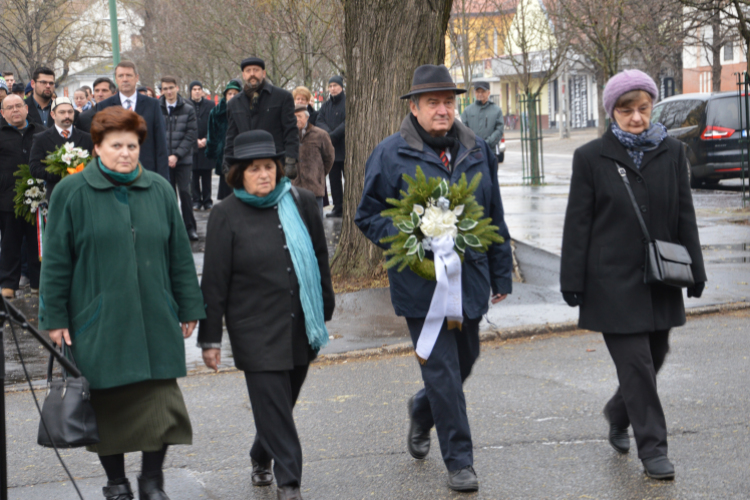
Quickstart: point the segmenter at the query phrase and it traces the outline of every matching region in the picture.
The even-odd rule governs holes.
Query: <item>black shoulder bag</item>
[[[682,287],[692,287],[695,283],[691,268],[692,260],[686,247],[682,245],[659,240],[652,240],[635,198],[625,169],[615,162],[619,173],[623,180],[645,238],[646,245],[644,273],[644,283],[649,285],[659,284],[682,288]]]
[[[47,393],[42,410],[42,421],[39,425],[38,434],[38,444],[45,447],[73,448],[96,444],[100,442],[94,411],[90,401],[90,393],[89,384],[85,377],[76,378],[70,377],[63,367],[61,379],[52,379],[54,357],[50,355],[47,373]],[[75,364],[72,353],[68,347],[63,345],[63,354]]]

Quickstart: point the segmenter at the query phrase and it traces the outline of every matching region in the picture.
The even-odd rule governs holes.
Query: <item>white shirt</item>
[[[137,100],[138,92],[134,92],[133,96],[128,97],[123,94],[120,91],[119,94],[120,98],[123,108],[127,109],[126,103],[126,99],[130,101],[130,110],[135,111],[136,104]]]
[[[166,101],[167,110],[170,115],[173,111],[177,103],[177,102],[176,98],[175,101],[172,103]]]
[[[62,132],[63,130],[67,130],[69,134],[68,135],[68,139],[72,137],[73,126],[71,125],[69,128],[65,129],[61,128],[55,124],[55,127],[60,135],[61,136],[63,136]]]

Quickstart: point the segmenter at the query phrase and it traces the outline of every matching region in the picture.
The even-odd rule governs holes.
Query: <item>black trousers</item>
[[[638,334],[603,334],[604,339],[616,367],[620,386],[605,407],[611,421],[616,424],[625,428],[632,425],[638,451],[638,455],[641,460],[668,454],[666,422],[663,409],[658,395],[656,377],[669,351],[669,330]]]
[[[222,200],[228,196],[233,193],[232,189],[227,184],[223,172],[220,176],[217,197],[218,200]]]
[[[2,238],[0,242],[0,287],[18,290],[22,265],[22,248],[25,236],[27,241],[26,250],[28,269],[28,274],[31,288],[39,289],[40,263],[39,259],[36,226],[29,223],[21,218],[17,218],[13,212],[0,212],[0,234]]]
[[[194,203],[199,203],[202,205],[212,201],[212,170],[192,170],[192,199]]]
[[[180,165],[169,169],[170,181],[173,187],[177,189],[181,207],[181,211],[186,228],[188,230],[197,228],[192,208],[192,199],[190,189],[192,169],[191,165]]]
[[[341,211],[343,208],[343,186],[342,181],[344,165],[344,161],[334,161],[333,165],[328,175],[331,188],[331,193],[333,205],[333,211]]]
[[[445,321],[428,361],[420,366],[424,387],[414,397],[413,416],[422,429],[430,429],[435,425],[444,463],[449,471],[455,471],[473,464],[473,448],[462,384],[470,375],[473,365],[480,354],[479,331],[480,318],[471,320],[464,317],[462,330],[448,330]],[[406,318],[412,341],[416,347],[425,318]]]
[[[302,450],[293,417],[293,409],[307,374],[309,365],[300,365],[289,371],[253,372],[244,372],[256,427],[256,437],[250,452],[250,457],[261,464],[274,460],[273,470],[278,486],[297,486],[301,485],[302,467]]]

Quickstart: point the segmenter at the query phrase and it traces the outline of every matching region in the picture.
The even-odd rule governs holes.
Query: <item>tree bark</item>
[[[333,274],[345,278],[366,278],[375,276],[381,268],[382,252],[364,237],[353,222],[364,186],[365,163],[375,146],[385,138],[397,131],[408,110],[407,103],[398,98],[409,90],[415,68],[423,64],[443,64],[445,57],[445,36],[453,0],[344,0],[345,28],[345,58],[348,76],[347,86],[345,180],[341,237],[332,264]]]

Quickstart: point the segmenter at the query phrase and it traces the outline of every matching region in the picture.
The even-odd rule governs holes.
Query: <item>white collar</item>
[[[59,135],[62,136],[62,132],[63,130],[67,130],[69,133],[69,138],[72,136],[73,128],[72,124],[69,128],[65,129],[61,128],[55,124],[55,128],[56,128]]]
[[[121,103],[124,106],[126,100],[128,100],[132,103],[131,110],[135,110],[137,100],[138,92],[134,92],[133,96],[128,97],[123,94],[119,92]]]

